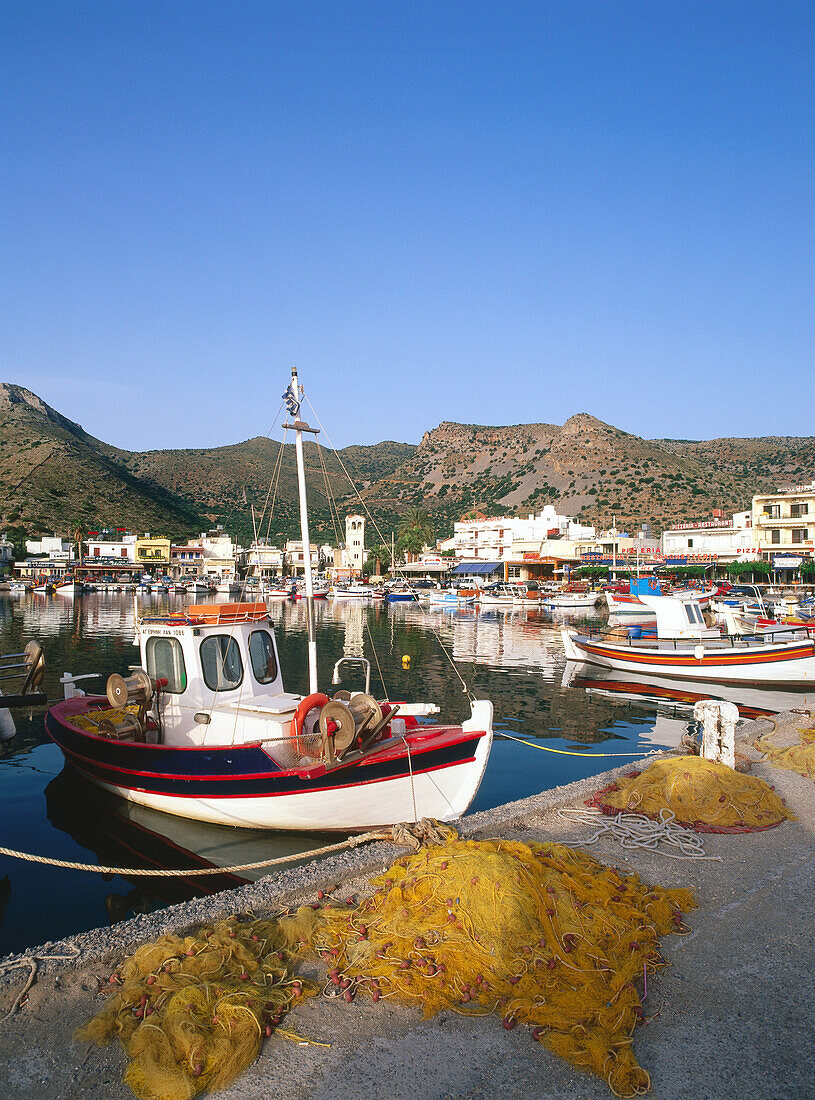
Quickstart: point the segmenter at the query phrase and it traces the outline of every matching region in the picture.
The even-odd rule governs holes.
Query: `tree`
[[[428,513],[424,509],[417,507],[412,507],[406,511],[398,527],[398,533],[401,543],[407,535],[417,536],[421,544],[415,552],[419,552],[425,544],[429,544],[435,542],[435,532]]]
[[[77,565],[82,566],[82,545],[87,536],[87,532],[84,527],[80,522],[73,522],[71,530],[71,536],[77,550]]]
[[[373,572],[377,575],[381,575],[383,570],[387,570],[391,563],[391,552],[388,546],[384,544],[373,547],[368,551],[367,560],[367,565],[372,567]]]
[[[412,560],[413,556],[420,554],[427,541],[417,530],[409,529],[401,535],[397,544],[399,550],[405,554],[408,560]]]

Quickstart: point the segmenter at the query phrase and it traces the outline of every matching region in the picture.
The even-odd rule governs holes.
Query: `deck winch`
[[[136,668],[128,678],[115,673],[108,678],[106,686],[106,695],[109,703],[116,713],[108,715],[99,722],[98,729],[100,734],[117,740],[131,740],[142,741],[146,740],[147,724],[147,714],[153,699],[163,685],[160,679],[153,680],[144,669]]]
[[[395,714],[398,708],[384,701],[380,702],[365,692],[351,692],[340,689],[331,700],[320,694],[309,696],[303,701],[293,722],[293,735],[297,748],[302,755],[323,761],[329,767],[341,761],[348,753],[365,751]]]

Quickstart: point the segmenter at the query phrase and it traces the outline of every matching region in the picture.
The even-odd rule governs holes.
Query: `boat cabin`
[[[137,620],[136,641],[140,648],[142,666],[150,679],[162,685],[153,706],[160,742],[180,746],[205,746],[277,740],[290,744],[290,720],[302,697],[284,692],[274,633],[265,603],[228,603],[211,605],[191,605],[182,613]]]
[[[671,596],[650,595],[640,594],[641,601],[656,613],[658,638],[679,639],[693,639],[697,640],[720,637],[720,632],[718,628],[707,626],[700,604],[695,599],[682,599]]]

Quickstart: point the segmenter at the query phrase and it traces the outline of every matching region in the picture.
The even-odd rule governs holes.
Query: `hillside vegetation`
[[[389,441],[370,446],[350,446],[334,454],[307,440],[305,450],[313,538],[336,542],[347,512],[361,510],[358,491],[386,540],[407,508],[420,506],[430,514],[439,536],[452,534],[452,522],[473,508],[494,514],[534,512],[547,503],[597,526],[633,527],[648,520],[656,532],[673,522],[705,518],[715,506],[730,512],[748,507],[753,494],[812,479],[815,474],[815,439],[780,437],[702,441],[639,438],[582,413],[559,425],[540,423],[495,427],[445,422],[425,433],[419,445]],[[224,448],[127,452],[100,441],[22,387],[0,383],[0,527],[13,537],[50,532],[67,533],[76,522],[90,528],[109,525],[185,538],[219,523],[245,543],[253,534],[252,515],[268,517],[258,531],[277,540],[297,536],[299,519],[293,444],[257,437]],[[380,539],[369,525],[368,544]],[[344,468],[357,486],[351,489]]]

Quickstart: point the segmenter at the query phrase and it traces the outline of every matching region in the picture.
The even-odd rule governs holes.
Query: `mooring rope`
[[[509,740],[532,748],[563,755],[569,755],[581,757],[612,758],[629,758],[633,756],[640,756],[645,757],[659,754],[669,750],[663,748],[653,749],[646,752],[634,751],[623,753],[595,753],[572,750],[562,750],[542,745],[512,736],[502,732],[495,735],[496,739]]]
[[[3,1021],[14,1015],[24,1002],[28,992],[35,981],[39,964],[50,961],[73,961],[80,957],[80,951],[78,947],[73,947],[71,954],[54,954],[26,955],[14,960],[0,964],[0,975],[5,974],[24,967],[28,967],[29,972],[27,980],[23,988],[17,995],[11,1007],[2,1018]]]
[[[625,849],[645,849],[671,858],[716,861],[722,861],[720,856],[706,855],[701,837],[677,824],[674,812],[667,809],[661,810],[659,820],[653,820],[642,815],[620,812],[613,816],[603,814],[599,811],[577,808],[563,808],[558,811],[562,819],[591,826],[596,830],[590,837],[579,842],[581,846],[588,846],[605,837],[616,839]],[[663,844],[678,850],[674,851],[663,850]]]
[[[376,841],[394,841],[394,832],[369,832],[333,844],[314,849],[245,864],[226,867],[216,867],[177,870],[109,867],[92,864],[54,859],[0,847],[0,855],[55,867],[128,877],[136,876],[151,877],[196,877],[200,876],[237,873],[290,862],[305,858],[311,858],[349,848],[355,848],[364,843]],[[405,843],[401,838],[397,843]]]

